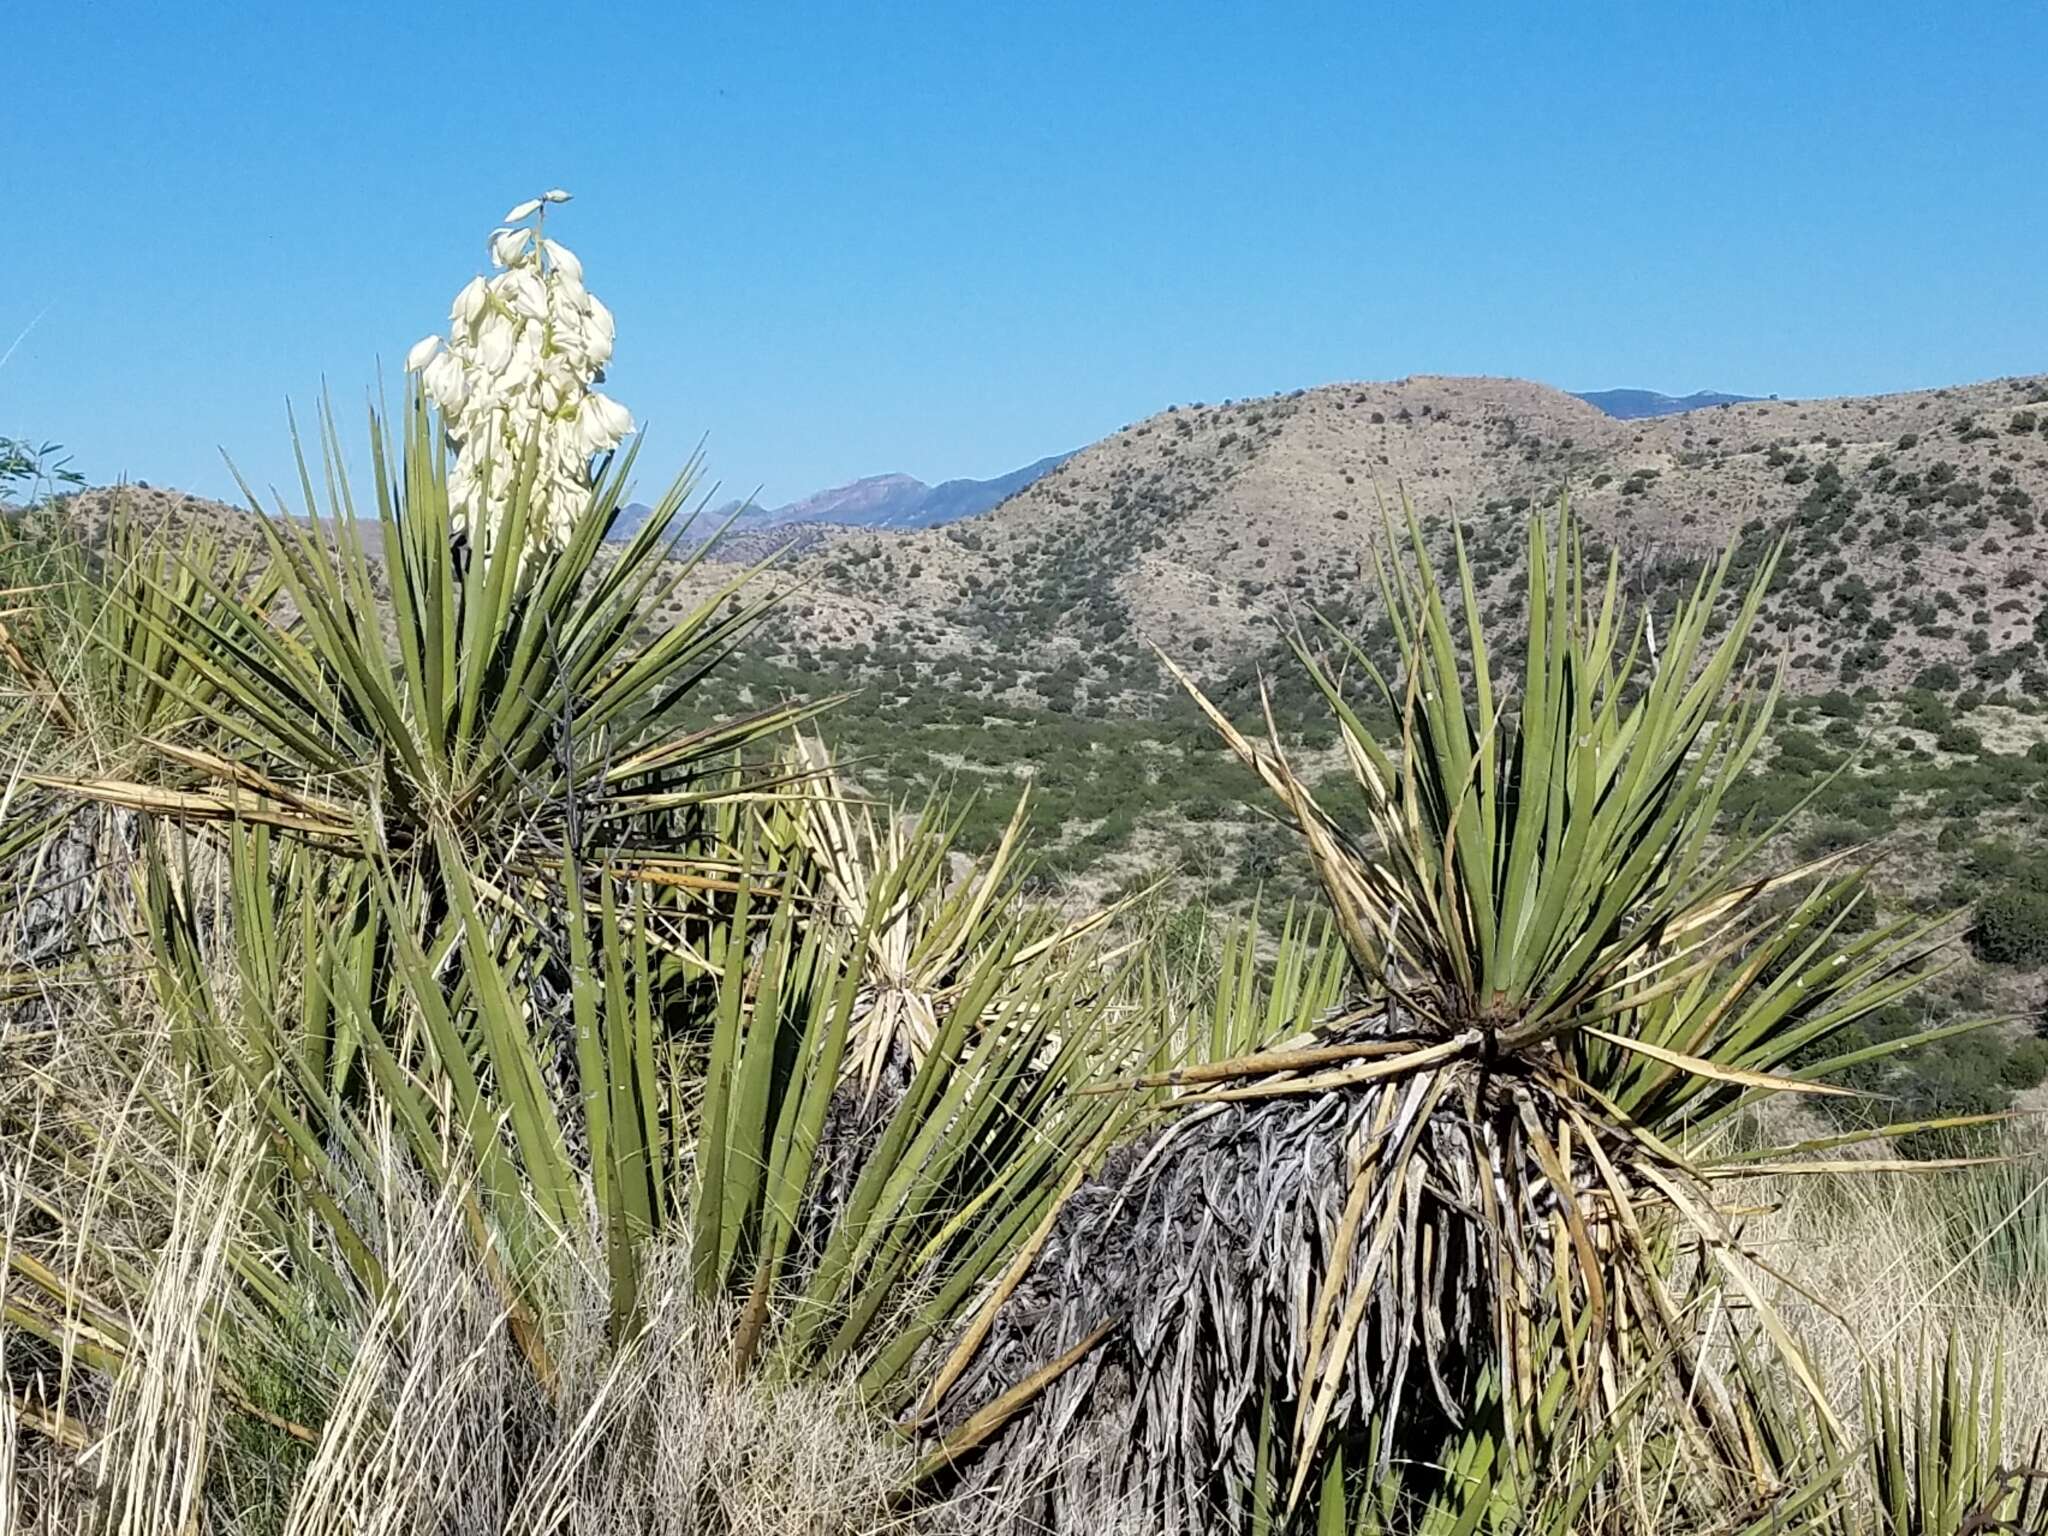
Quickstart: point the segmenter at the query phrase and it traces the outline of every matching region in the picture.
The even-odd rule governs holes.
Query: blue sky
[[[260,482],[286,477],[284,401],[311,402],[324,379],[346,411],[438,322],[506,206],[553,184],[577,195],[551,224],[620,319],[612,391],[652,428],[647,465],[677,466],[703,437],[712,474],[774,502],[867,473],[989,476],[1176,403],[1417,372],[1514,374],[1581,389],[1625,385],[1811,396],[1919,387],[2048,369],[2048,155],[2040,124],[2048,5],[1155,5],[395,4],[280,6],[24,0],[7,22],[12,58],[0,104],[9,203],[0,258],[1,433],[62,440],[88,474],[228,493],[223,447]]]

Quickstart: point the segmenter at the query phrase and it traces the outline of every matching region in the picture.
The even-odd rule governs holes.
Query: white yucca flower
[[[630,412],[594,390],[612,353],[615,327],[611,312],[584,288],[582,264],[574,254],[540,231],[549,206],[569,201],[569,193],[555,189],[517,204],[487,242],[496,277],[474,277],[456,296],[450,311],[451,336],[423,338],[406,356],[407,371],[420,374],[423,392],[439,411],[457,458],[449,476],[451,519],[490,553],[493,531],[503,524],[528,440],[538,436],[538,478],[534,495],[533,540],[562,544],[585,507],[593,485],[593,459],[612,451],[634,430]]]

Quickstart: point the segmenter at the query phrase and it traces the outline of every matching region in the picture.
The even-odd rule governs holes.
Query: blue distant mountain
[[[986,480],[955,479],[930,487],[922,501],[906,512],[910,520],[893,526],[929,527],[976,515],[991,510],[1005,500],[1023,490],[1066,460],[1070,454],[1060,454],[1047,457],[1007,474]]]
[[[729,502],[715,512],[720,521],[734,516],[734,531],[755,531],[801,524],[827,523],[871,528],[914,529],[940,525],[989,511],[1065,461],[1069,454],[1058,454],[988,480],[954,479],[932,486],[903,473],[872,476],[820,492],[774,509]],[[630,537],[648,514],[645,505],[633,504],[624,509],[611,534],[615,540]]]
[[[1576,396],[1616,419],[1632,420],[1677,414],[1716,406],[1751,402],[1759,398],[1703,390],[1681,397],[1675,397],[1651,390],[1623,388],[1589,392],[1576,392]]]

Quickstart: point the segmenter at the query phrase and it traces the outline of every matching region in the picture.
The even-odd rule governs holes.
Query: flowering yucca
[[[547,206],[568,201],[569,193],[556,188],[514,207],[488,241],[495,277],[474,277],[453,300],[450,338],[425,337],[408,352],[407,371],[421,373],[423,390],[440,411],[457,457],[448,479],[451,521],[457,530],[470,530],[488,551],[492,530],[502,524],[528,444],[538,438],[534,538],[564,543],[592,488],[592,457],[613,450],[634,427],[629,412],[591,386],[601,381],[615,341],[613,316],[583,285],[581,264],[574,254],[543,234]]]

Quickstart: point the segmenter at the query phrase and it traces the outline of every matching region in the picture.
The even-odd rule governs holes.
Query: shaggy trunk
[[[1108,1324],[1110,1335],[1012,1421],[965,1471],[967,1482],[1025,1510],[1020,1530],[1095,1531],[1110,1510],[1163,1533],[1215,1530],[1220,1512],[1243,1508],[1257,1476],[1261,1420],[1267,1420],[1282,1490],[1316,1475],[1332,1447],[1370,1475],[1398,1460],[1433,1457],[1484,1391],[1506,1319],[1553,1285],[1550,1242],[1560,1203],[1526,1148],[1521,1121],[1533,1087],[1468,1062],[1318,1093],[1208,1103],[1118,1152],[1073,1198],[970,1369],[941,1408],[947,1430]],[[1306,1468],[1287,1452],[1298,1419],[1323,1422]],[[1334,1043],[1358,1043],[1392,1032],[1385,1015]],[[1489,1234],[1504,1228],[1520,1262],[1506,1257]],[[1355,1313],[1347,1346],[1329,1347]]]

